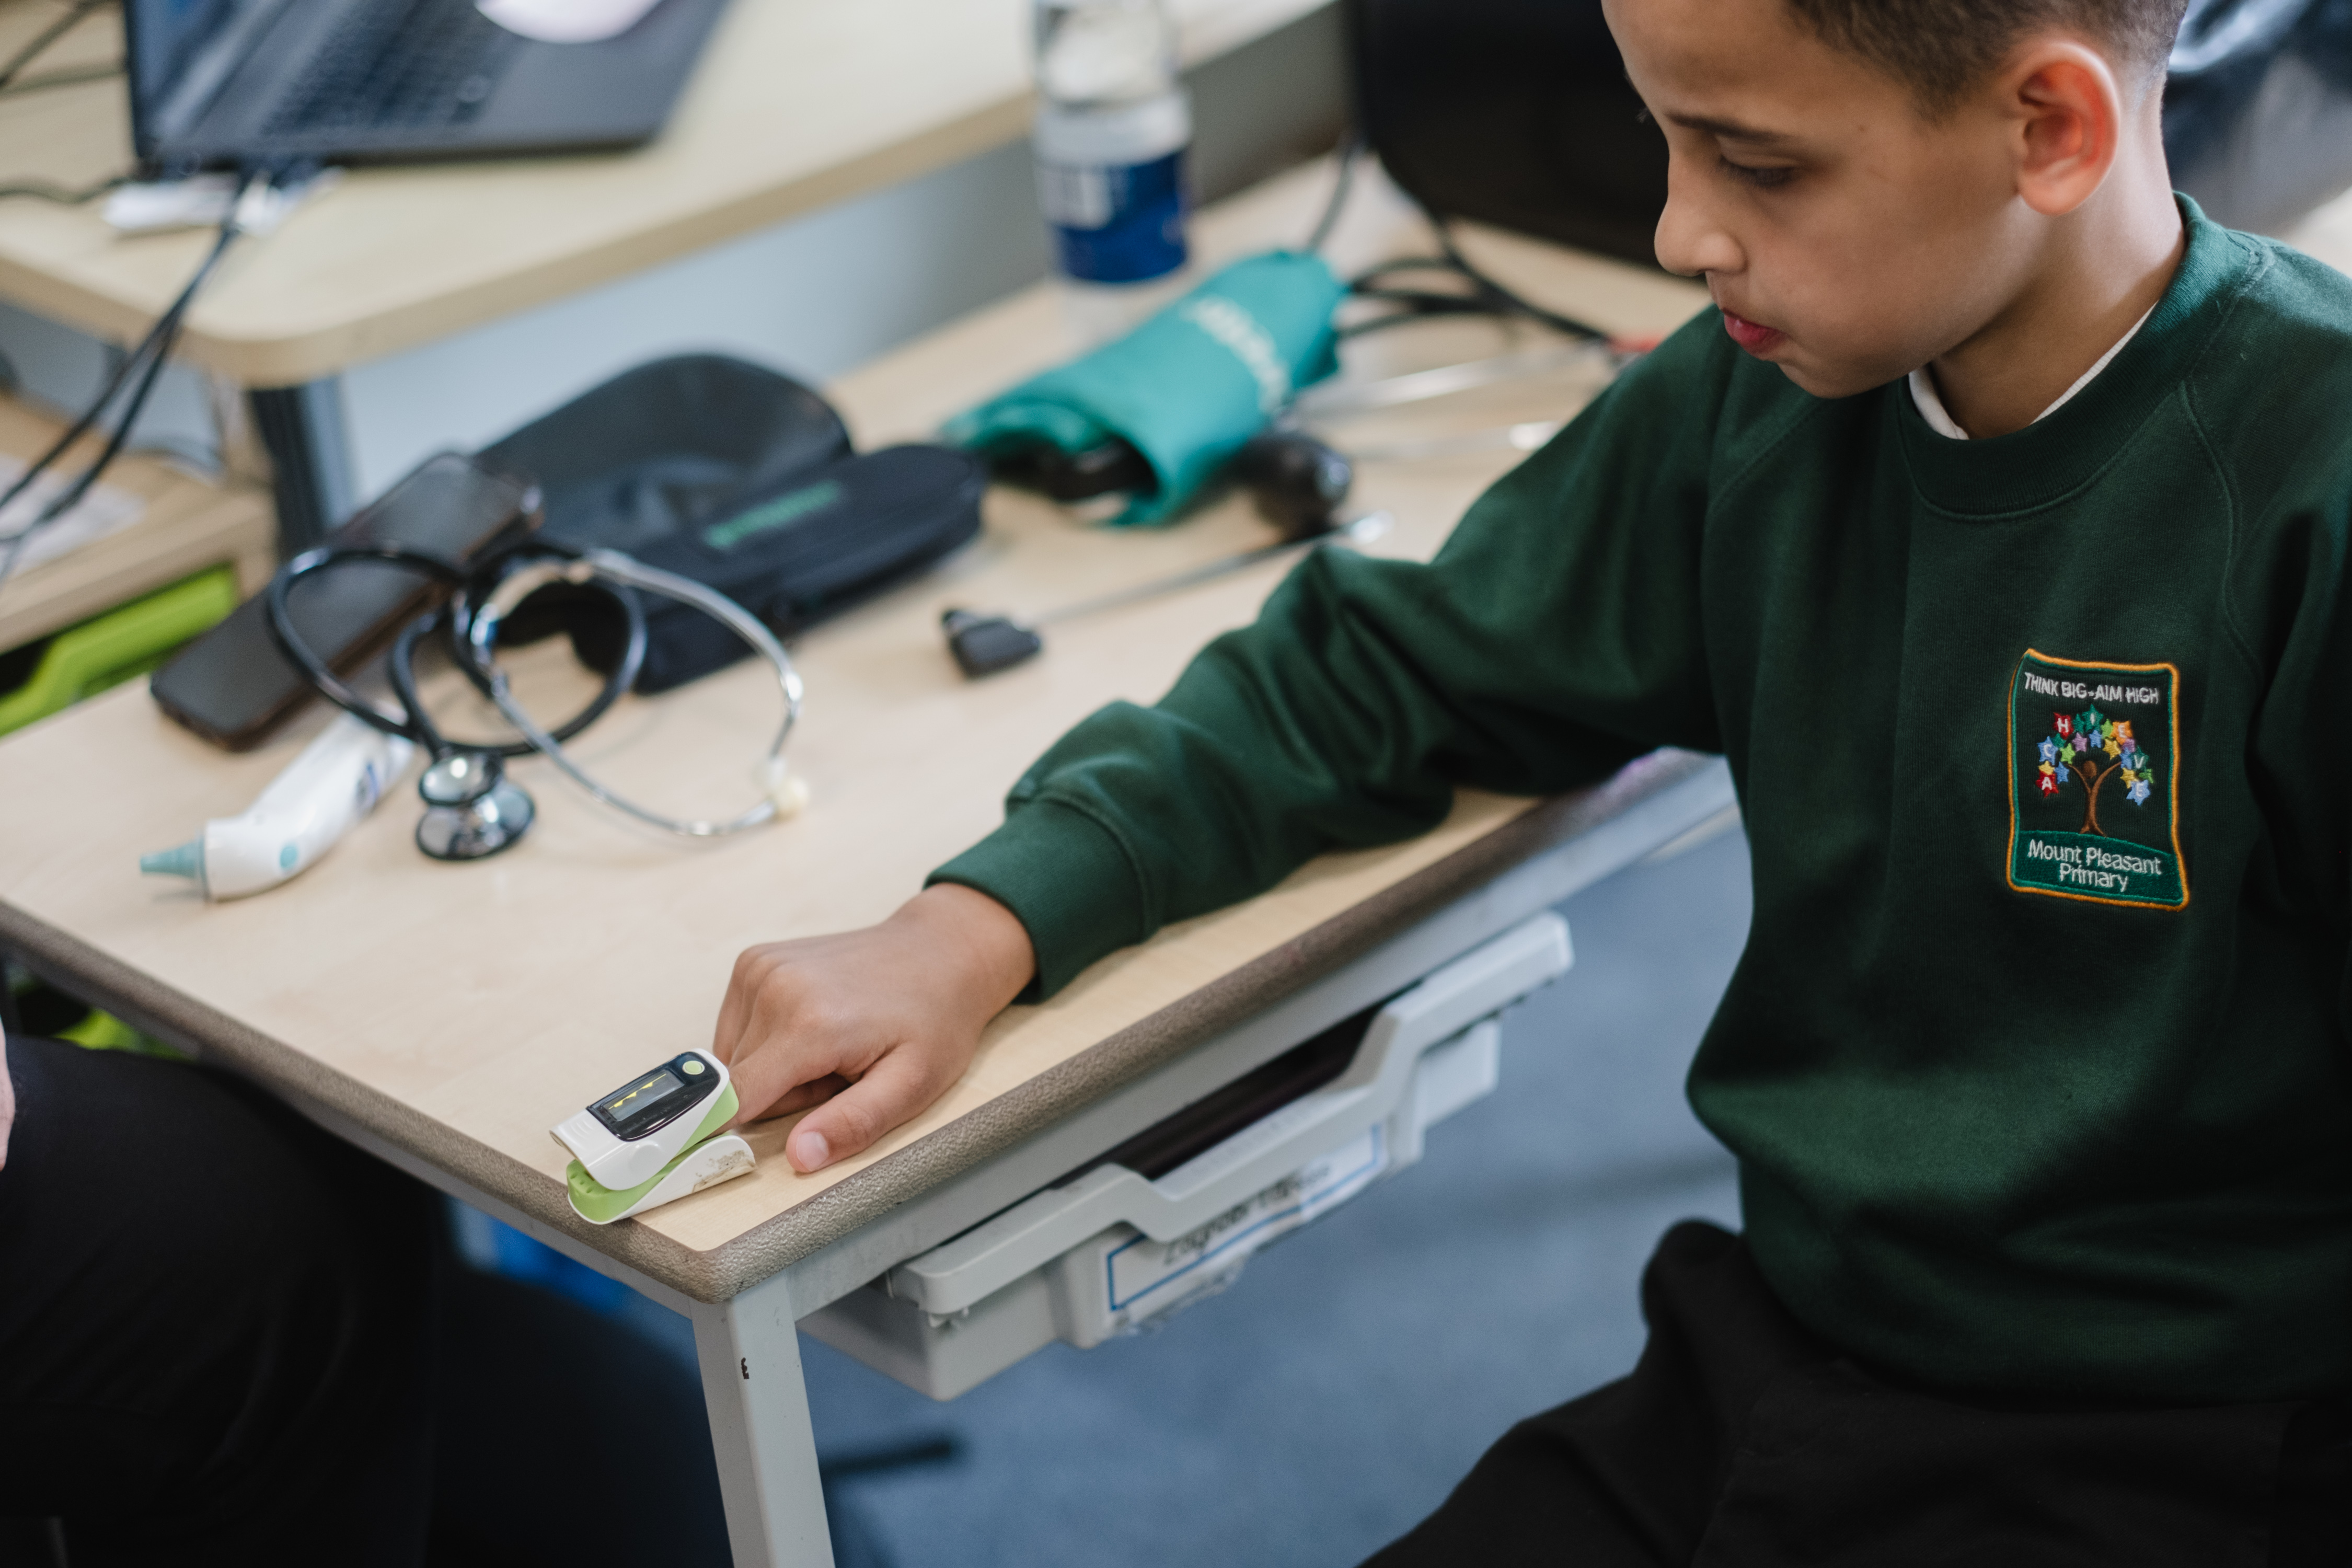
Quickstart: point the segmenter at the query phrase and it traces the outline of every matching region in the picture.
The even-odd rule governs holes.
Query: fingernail
[[[789,1142],[789,1152],[793,1163],[804,1173],[813,1172],[829,1163],[831,1158],[829,1144],[821,1133],[812,1130],[803,1130],[796,1132]]]

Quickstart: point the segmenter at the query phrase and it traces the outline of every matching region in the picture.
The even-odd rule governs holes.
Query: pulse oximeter
[[[705,1053],[689,1051],[633,1078],[551,1130],[556,1141],[575,1157],[567,1169],[567,1192],[574,1210],[593,1224],[608,1224],[751,1171],[754,1162],[749,1145],[739,1136],[719,1131],[737,1112],[740,1101],[724,1064]]]

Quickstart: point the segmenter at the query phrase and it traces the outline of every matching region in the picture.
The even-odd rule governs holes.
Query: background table
[[[607,154],[362,169],[272,237],[233,253],[194,308],[178,357],[250,392],[257,447],[242,457],[247,474],[274,480],[289,543],[304,544],[354,503],[323,384],[350,365],[432,342],[949,164],[1025,136],[1030,114],[1026,0],[738,0],[724,12],[665,132],[643,149]],[[0,200],[0,298],[110,341],[134,341],[177,293],[210,241],[196,232],[124,238],[104,225],[98,207]],[[123,85],[117,80],[0,98],[5,178],[81,189],[125,173],[132,163]],[[1187,63],[1213,58],[1319,8],[1328,0],[1172,0]],[[109,10],[80,23],[36,68],[64,69],[120,58],[119,18]],[[59,14],[56,0],[0,3],[0,57]]]

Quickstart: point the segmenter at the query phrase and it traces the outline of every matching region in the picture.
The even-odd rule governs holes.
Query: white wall
[[[897,342],[1042,277],[1048,258],[1025,149],[1015,145],[737,240],[651,271],[431,345],[354,367],[341,380],[358,493],[373,496],[434,449],[478,447],[634,363],[666,353],[707,349],[732,353],[814,382],[838,374]]]

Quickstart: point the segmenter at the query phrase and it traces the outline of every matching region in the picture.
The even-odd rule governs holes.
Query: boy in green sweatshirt
[[[1459,784],[1533,795],[1586,786],[1655,746],[1727,755],[1752,840],[1755,910],[1750,942],[1690,1075],[1694,1106],[1741,1163],[1745,1235],[1678,1227],[1644,1280],[1652,1342],[1633,1376],[1517,1427],[1385,1563],[2343,1564],[2352,1548],[2352,1065],[2346,1033],[2352,864],[2352,608],[2342,602],[2352,504],[2352,282],[2286,247],[2216,226],[2168,189],[2158,109],[2179,0],[1609,0],[1610,24],[1672,154],[1659,259],[1707,283],[1715,302],[1477,503],[1429,565],[1316,553],[1276,592],[1255,626],[1217,640],[1154,709],[1114,704],[1070,732],[1013,790],[1005,824],[879,928],[744,954],[716,1039],[753,1114],[812,1106],[787,1151],[806,1170],[862,1148],[955,1080],[993,1013],[1171,921],[1252,895],[1319,851],[1391,841],[1433,826]]]

